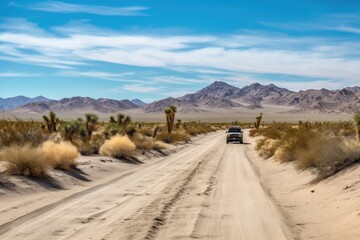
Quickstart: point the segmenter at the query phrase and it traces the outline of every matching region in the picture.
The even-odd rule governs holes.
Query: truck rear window
[[[230,132],[241,132],[241,129],[239,128],[231,128],[227,131]]]

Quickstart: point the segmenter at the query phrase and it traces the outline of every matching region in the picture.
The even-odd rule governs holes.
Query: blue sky
[[[16,1],[0,1],[0,98],[22,95],[33,97],[40,95],[55,99],[76,96],[88,96],[96,98],[132,99],[139,98],[148,102],[170,96],[177,97],[197,90],[217,80],[241,87],[256,82],[267,84],[271,83],[294,90],[314,88],[338,89],[342,87],[360,85],[360,1],[338,0],[290,0],[260,1],[226,0],[218,1],[194,0],[170,1],[166,0],[108,1]]]

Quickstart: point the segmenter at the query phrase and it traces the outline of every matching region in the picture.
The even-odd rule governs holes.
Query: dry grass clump
[[[77,164],[75,160],[78,156],[79,154],[76,147],[70,143],[68,142],[61,142],[57,143],[50,141],[46,141],[41,147],[42,152],[43,152],[46,163],[54,169],[69,170],[72,168],[75,168]]]
[[[259,151],[259,155],[264,158],[267,159],[273,156],[278,148],[280,143],[279,140],[278,140],[262,138],[257,141],[256,151],[257,150]]]
[[[88,156],[88,155],[97,154],[99,153],[100,147],[104,144],[105,140],[104,136],[100,134],[96,133],[97,134],[93,134],[90,139],[86,138],[79,138],[74,140],[73,143],[77,148],[81,155]]]
[[[171,144],[175,144],[179,142],[186,142],[190,141],[190,137],[189,134],[184,131],[178,130],[180,131],[174,131],[171,133],[162,132],[157,135],[156,139],[165,143]]]
[[[168,149],[169,147],[169,145],[165,143],[160,141],[156,141],[155,143],[154,141],[153,148],[155,150],[159,150]]]
[[[134,143],[137,149],[144,150],[149,150],[153,149],[154,143],[153,144],[153,139],[143,135],[137,134],[136,135],[131,138],[131,139]]]
[[[117,158],[126,157],[132,157],[136,148],[135,144],[125,135],[125,136],[116,135],[105,141],[105,143],[101,146],[100,151],[100,155],[109,156]]]
[[[40,148],[35,148],[29,145],[19,146],[14,145],[9,147],[5,147],[2,151],[0,155],[0,160],[5,162],[6,172],[11,175],[21,175],[29,177],[45,177],[49,166],[46,162],[44,155]]]

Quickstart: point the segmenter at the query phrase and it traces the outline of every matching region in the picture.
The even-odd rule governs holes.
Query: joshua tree
[[[91,139],[92,134],[93,132],[96,128],[97,122],[98,124],[98,119],[99,119],[97,115],[90,113],[86,113],[88,114],[85,114],[86,121],[85,124],[86,132],[89,139]]]
[[[159,130],[159,126],[156,126],[154,129],[152,136],[152,138],[156,138],[158,130]]]
[[[130,116],[126,116],[123,122],[122,123],[122,124],[125,128],[128,124],[130,124],[132,120]]]
[[[177,107],[173,105],[172,105],[165,109],[166,118],[168,131],[169,135],[172,131],[175,119],[175,115],[177,111]]]
[[[182,123],[182,120],[181,119],[177,119],[176,128],[177,129],[179,129]]]
[[[259,129],[262,118],[262,113],[260,113],[260,115],[256,117],[255,128],[258,129]]]
[[[78,119],[78,120],[71,122],[63,123],[63,132],[65,140],[68,141],[73,142],[74,135],[80,132],[80,131],[82,127],[83,123]]]
[[[118,113],[117,116],[117,123],[119,126],[122,125],[123,121],[125,117],[125,115],[121,113]]]
[[[109,121],[110,124],[115,124],[116,122],[116,121],[114,117],[115,116],[110,116]]]
[[[49,132],[56,132],[57,130],[57,125],[59,121],[59,120],[60,119],[56,118],[56,114],[52,111],[50,111],[49,116],[49,117],[45,115],[42,116],[44,117],[42,117],[46,124],[46,126]]]
[[[354,120],[356,125],[357,131],[357,137],[359,142],[360,140],[360,112],[356,112],[354,115]]]

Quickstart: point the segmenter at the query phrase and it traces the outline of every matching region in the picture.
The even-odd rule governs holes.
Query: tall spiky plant
[[[125,117],[125,115],[121,113],[118,113],[116,117],[117,117],[117,123],[119,126],[122,125],[123,121]]]
[[[356,112],[354,115],[354,120],[356,125],[357,131],[357,137],[359,142],[360,140],[360,112]]]
[[[124,120],[123,121],[122,125],[125,127],[132,122],[132,120],[130,116],[126,116]]]
[[[260,113],[260,115],[256,117],[255,128],[258,129],[259,129],[261,123],[262,117],[262,113]]]
[[[85,126],[88,138],[91,139],[92,133],[96,130],[96,126],[98,122],[99,117],[96,114],[88,113],[86,114],[85,115],[85,120],[86,118]]]
[[[168,107],[167,107],[164,112],[165,112],[167,125],[168,133],[170,134],[172,131],[175,119],[175,115],[177,111],[177,107],[173,105],[172,105]]]
[[[49,117],[45,115],[42,116],[44,117],[42,117],[46,124],[47,130],[50,132],[56,132],[57,130],[57,124],[59,123],[59,119],[57,118],[55,113],[52,111],[50,111],[49,116]]]
[[[116,121],[114,117],[115,116],[110,116],[109,121],[110,124],[115,124],[116,122]]]

